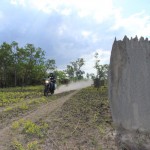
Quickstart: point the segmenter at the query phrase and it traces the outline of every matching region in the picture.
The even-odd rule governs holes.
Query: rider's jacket
[[[50,76],[49,79],[51,82],[55,83],[56,81],[54,76]]]

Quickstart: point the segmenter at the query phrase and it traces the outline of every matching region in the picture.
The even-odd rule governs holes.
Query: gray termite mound
[[[137,37],[129,39],[125,36],[123,40],[118,40],[120,41],[115,40],[113,44],[112,49],[110,61],[109,80],[109,97],[111,108],[112,116],[114,123],[117,128],[121,127],[127,131],[133,132],[137,130],[141,132],[150,132],[150,41],[146,38],[145,40],[142,36],[139,40]]]

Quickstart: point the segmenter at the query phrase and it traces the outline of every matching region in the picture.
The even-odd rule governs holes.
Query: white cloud
[[[4,16],[2,12],[0,10],[0,19],[3,19]]]
[[[59,35],[63,35],[66,30],[67,30],[67,26],[65,24],[61,25],[58,29],[58,33]]]
[[[14,5],[17,5],[17,0],[10,0],[10,3]]]
[[[100,39],[100,38],[97,34],[93,34],[91,39],[93,43],[95,43],[99,41]]]
[[[126,32],[127,35],[134,36],[136,35],[141,36],[149,36],[150,26],[150,16],[148,15],[143,11],[135,14],[133,14],[127,18],[123,18],[121,15],[121,14],[116,15],[115,20],[116,18],[115,24],[109,29],[112,30],[116,30],[116,32],[119,28],[123,28]]]
[[[89,37],[91,34],[91,33],[92,32],[88,31],[85,30],[81,32],[81,35],[85,38]]]
[[[17,5],[26,6],[25,0],[10,0],[10,3],[14,5]]]
[[[72,10],[69,8],[65,8],[67,9],[63,9],[61,12],[61,14],[67,16],[71,14]]]
[[[84,58],[85,62],[85,64],[82,69],[86,72],[84,73],[92,73],[96,74],[96,69],[94,67],[96,58],[95,60],[95,56],[94,58],[96,52],[99,54],[100,64],[109,64],[110,58],[110,51],[99,49],[98,49],[93,52],[92,53],[81,56],[81,58]]]
[[[104,37],[100,36],[100,34],[95,32],[93,28],[93,31],[87,31],[85,30],[81,32],[81,35],[85,38],[89,40],[92,44],[96,44],[96,43],[100,42],[105,39],[106,37],[102,36]],[[107,39],[109,39],[109,37],[107,37]],[[92,30],[92,29],[91,28],[91,30]],[[111,39],[112,39],[112,38],[111,37]]]
[[[3,31],[5,29],[5,25],[6,26],[8,22],[6,17],[4,13],[1,11],[0,12],[0,23],[1,21],[0,27],[0,31]]]
[[[100,23],[105,20],[112,16],[116,10],[116,9],[113,8],[113,0],[91,0],[81,0],[83,1],[77,0],[54,0],[25,0],[10,0],[11,4],[18,5],[20,5],[34,8],[35,9],[42,11],[49,14],[54,11],[58,12],[63,15],[70,15],[72,11],[72,9],[76,10],[78,15],[81,17],[84,17],[89,16],[99,23]]]

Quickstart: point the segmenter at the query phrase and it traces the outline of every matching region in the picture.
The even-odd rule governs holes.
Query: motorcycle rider
[[[50,84],[49,87],[51,88],[50,86],[52,85],[52,89],[55,90],[55,85],[56,81],[54,73],[51,72],[49,75],[49,77],[48,77],[50,81],[50,83],[52,83],[54,84]]]

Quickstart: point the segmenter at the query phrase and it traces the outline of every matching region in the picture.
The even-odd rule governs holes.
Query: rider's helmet
[[[55,78],[54,72],[50,72],[49,74],[49,78]]]
[[[54,77],[54,73],[51,72],[49,75],[49,77]]]

